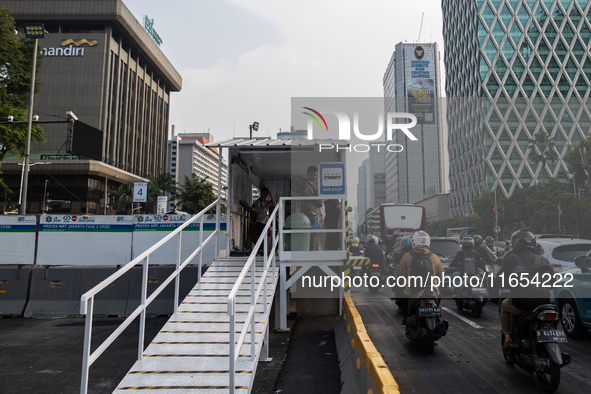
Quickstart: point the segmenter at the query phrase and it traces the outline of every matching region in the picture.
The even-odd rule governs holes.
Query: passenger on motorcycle
[[[554,272],[547,259],[539,255],[534,253],[536,245],[535,235],[528,230],[518,230],[512,234],[511,241],[513,252],[503,262],[502,268],[498,273],[499,277],[503,274],[506,279],[505,284],[508,285],[508,279],[512,273],[517,273],[520,277],[522,273],[526,273],[529,281],[533,280],[534,275],[538,273],[541,280],[543,274],[549,274],[552,279]],[[540,305],[551,303],[550,296],[550,289],[531,284],[528,288],[520,285],[511,288],[511,298],[504,299],[501,305],[500,317],[501,319],[501,330],[505,337],[505,348],[509,347],[511,343],[511,337],[512,315],[520,316],[527,309],[535,308]]]
[[[473,237],[475,245],[475,250],[480,254],[481,258],[485,264],[495,264],[498,259],[496,255],[492,252],[484,242],[483,238],[479,234]]]
[[[452,269],[453,275],[462,277],[467,274],[468,278],[484,271],[483,263],[480,255],[474,248],[474,241],[472,237],[464,237],[462,240],[462,250],[459,251],[456,256],[450,264],[449,268]],[[462,287],[456,287],[456,297],[460,297],[461,293]]]
[[[373,264],[377,263],[380,264],[380,268],[383,276],[387,276],[387,270],[385,257],[381,247],[376,243],[377,237],[371,235],[367,235],[366,239],[367,245],[364,251],[364,257],[370,258],[370,264],[364,267],[369,267]]]
[[[438,276],[443,282],[443,276],[444,270],[441,262],[438,256],[430,252],[429,248],[430,244],[430,236],[425,232],[419,230],[413,234],[411,241],[413,249],[404,255],[399,264],[396,271],[396,277],[405,277],[407,286],[404,291],[404,296],[399,298],[397,302],[406,320],[408,313],[408,303],[409,299],[418,289],[409,287],[409,276],[415,276],[415,266],[412,264],[420,261],[419,258],[426,257],[431,263],[431,276]],[[435,287],[436,294],[439,294],[439,288]]]
[[[496,245],[495,244],[494,238],[491,236],[487,236],[485,239],[485,243],[486,245],[497,258],[499,257],[499,251]]]
[[[360,246],[358,237],[354,237],[351,245],[349,248],[349,253],[353,256],[362,256],[363,254],[363,248]]]

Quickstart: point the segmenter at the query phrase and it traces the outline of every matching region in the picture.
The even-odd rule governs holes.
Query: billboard
[[[102,161],[103,133],[102,131],[80,121],[76,121],[73,126],[70,145],[68,151],[70,153],[92,159]]]
[[[417,120],[417,124],[433,124],[435,112],[434,104],[435,96],[435,85],[433,79],[410,79],[407,84],[408,112],[416,116]]]

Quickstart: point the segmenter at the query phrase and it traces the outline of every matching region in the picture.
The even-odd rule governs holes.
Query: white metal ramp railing
[[[221,205],[229,205],[219,198],[211,204],[123,267],[83,295],[81,299],[81,314],[86,315],[82,370],[80,393],[87,393],[90,367],[121,334],[136,318],[140,317],[138,347],[138,360],[142,360],[144,349],[144,342],[146,309],[155,298],[174,280],[175,284],[174,303],[173,312],[177,312],[179,304],[180,272],[199,254],[199,267],[197,281],[201,280],[202,252],[205,246],[216,236],[216,250],[219,250],[219,236],[223,233],[220,228]],[[142,265],[143,272],[140,304],[106,340],[91,353],[91,342],[93,318],[93,309],[95,296],[138,264]],[[178,250],[175,271],[148,297],[147,293],[148,283],[148,268],[150,255],[178,235]],[[182,231],[190,225],[200,220],[200,244],[181,264]],[[216,205],[216,229],[203,241],[204,221],[204,214]]]

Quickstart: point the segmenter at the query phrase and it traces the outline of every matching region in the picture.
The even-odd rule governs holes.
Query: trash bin
[[[310,248],[310,233],[299,233],[295,234],[286,234],[286,251],[308,251]],[[313,228],[308,217],[303,213],[294,213],[288,217],[286,221],[285,230],[291,230],[311,229]]]

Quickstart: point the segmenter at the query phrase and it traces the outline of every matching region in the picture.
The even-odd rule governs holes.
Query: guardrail
[[[146,307],[175,279],[174,314],[178,309],[179,302],[180,272],[200,253],[198,276],[198,281],[201,281],[202,253],[204,246],[216,235],[216,245],[219,245],[219,235],[227,232],[220,231],[220,204],[230,206],[227,202],[218,199],[147,250],[141,254],[89,291],[82,295],[80,309],[82,315],[86,315],[82,372],[80,394],[86,394],[88,387],[89,371],[90,367],[98,358],[136,318],[140,316],[140,322],[138,348],[138,360],[143,359]],[[141,298],[140,304],[134,311],[94,352],[90,352],[91,342],[94,299],[97,294],[134,267],[141,263],[143,268]],[[175,271],[148,297],[147,293],[149,257],[156,250],[178,234],[178,251]],[[200,218],[200,244],[181,264],[182,231],[191,224],[197,221]],[[203,219],[206,212],[215,206],[217,206],[216,215],[216,230],[203,242]],[[216,255],[219,251],[219,247],[216,247]]]
[[[267,296],[268,272],[272,265],[273,278],[273,282],[277,288],[275,249],[276,250],[279,239],[276,233],[277,214],[283,206],[283,202],[281,199],[271,214],[262,232],[236,282],[228,296],[227,305],[228,308],[227,313],[230,319],[229,332],[230,353],[229,380],[229,389],[231,394],[235,394],[235,383],[236,363],[238,359],[250,324],[251,334],[250,345],[250,354],[251,360],[255,361],[255,349],[256,345],[255,338],[255,312],[259,297],[262,290],[264,298],[263,307],[263,312],[266,316],[267,310]],[[235,313],[236,297],[238,292],[246,277],[250,269],[251,291],[251,303],[241,332],[238,341],[235,340]],[[263,257],[264,264],[261,274],[261,281],[255,289],[256,275],[256,255],[262,243],[264,248]],[[266,354],[268,350],[268,326],[264,333],[263,344],[263,348]],[[272,228],[272,247],[268,254],[268,238],[267,234],[270,228]],[[267,356],[265,353],[265,360]]]

